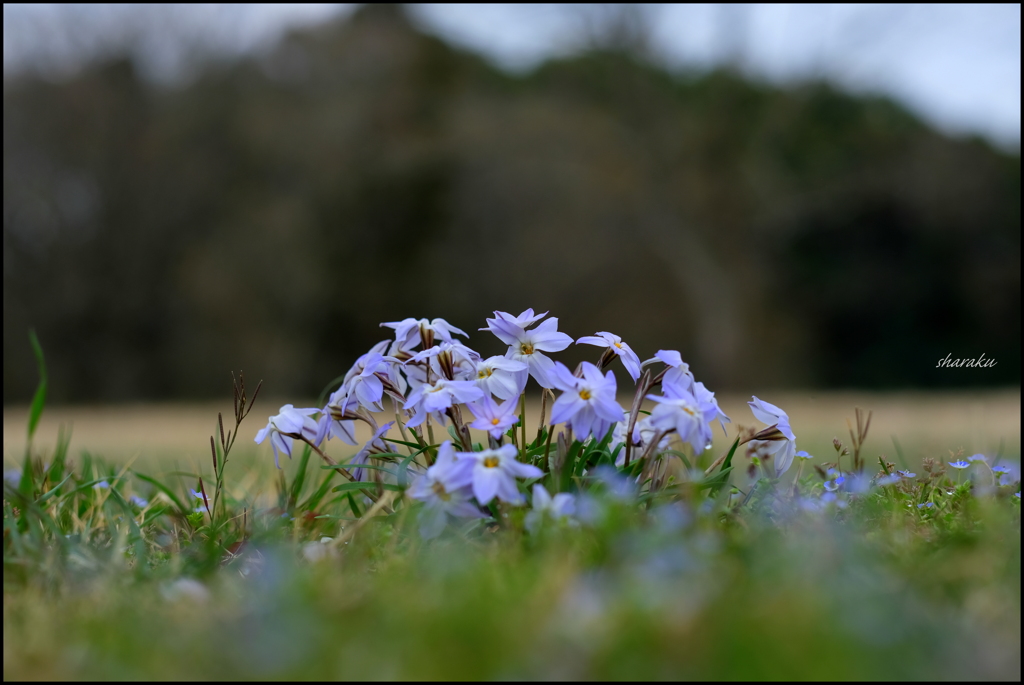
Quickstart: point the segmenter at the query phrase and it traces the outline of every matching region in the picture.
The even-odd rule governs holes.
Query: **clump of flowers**
[[[334,489],[359,495],[350,499],[355,516],[361,516],[356,499],[373,502],[374,511],[387,510],[403,501],[420,503],[420,533],[434,538],[452,523],[472,527],[477,520],[501,526],[517,521],[533,532],[551,522],[575,521],[582,504],[595,500],[584,492],[612,493],[609,482],[622,483],[627,500],[702,496],[711,505],[721,492],[726,507],[769,505],[803,511],[842,509],[851,500],[879,490],[908,496],[918,486],[911,471],[897,471],[883,461],[883,472],[874,477],[864,473],[861,450],[871,418],[857,413],[857,432],[851,429],[853,467],[844,470],[841,459],[851,452],[836,439],[837,463],[813,467],[822,476],[818,483],[803,478],[804,465],[814,458],[798,448],[788,414],[778,406],[754,396],[748,404],[754,418],[765,426],[740,430],[727,453],[715,459],[704,456],[712,445],[715,422],[728,437],[726,417],[712,391],[696,378],[678,350],[659,350],[644,362],[619,335],[606,331],[574,340],[600,349],[595,362],[584,361],[574,369],[551,357],[575,342],[559,328],[559,319],[527,309],[517,315],[497,310],[482,329],[506,346],[504,354],[485,356],[469,346],[468,334],[443,319],[412,318],[380,324],[394,331],[394,339],[381,341],[357,359],[322,408],[297,408],[286,404],[256,436],[256,442],[270,440],[278,467],[280,452],[292,457],[295,442],[304,443],[348,481]],[[745,443],[752,481],[746,492],[729,485],[735,452]],[[334,438],[354,446],[359,423],[370,436],[354,456],[338,461],[327,454],[327,442]],[[532,384],[541,394],[540,418],[528,434],[525,396]],[[619,402],[620,384],[612,365],[627,372],[633,398],[629,404]],[[1008,476],[979,455],[949,463],[957,470],[979,462],[991,467],[993,478]],[[792,488],[778,488],[778,481],[798,460],[799,466]],[[933,463],[924,465],[931,480],[941,473]],[[531,506],[525,516],[509,516],[516,507]],[[645,399],[653,403],[651,412],[641,410]]]

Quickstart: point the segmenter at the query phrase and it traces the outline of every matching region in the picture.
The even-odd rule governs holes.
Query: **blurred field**
[[[788,412],[800,446],[822,460],[832,459],[832,437],[847,438],[846,419],[853,418],[855,406],[875,412],[867,448],[870,458],[882,452],[895,461],[892,435],[898,438],[909,461],[925,456],[944,457],[949,450],[993,454],[1002,449],[1002,455],[1019,461],[1021,445],[1019,390],[945,393],[784,392],[758,394],[760,398],[778,405]],[[209,457],[208,441],[216,423],[217,411],[231,415],[231,404],[138,404],[118,406],[67,406],[45,410],[35,439],[39,449],[52,449],[60,424],[72,426],[71,455],[85,451],[117,462],[134,458],[140,463],[170,459],[207,464]],[[23,457],[26,435],[27,407],[4,408],[4,468],[10,468]],[[286,400],[260,399],[243,427],[238,447],[245,453],[255,434]],[[736,426],[756,424],[745,403],[748,396],[724,395],[719,398],[724,411],[733,419],[728,435],[735,435]],[[528,406],[528,430],[535,430],[539,403]],[[345,456],[351,449],[334,440],[329,451]],[[253,446],[253,451],[270,459],[269,446]],[[727,441],[716,427],[715,450]],[[312,401],[291,401],[297,406],[311,406]],[[370,437],[360,424],[362,441]],[[619,400],[628,407],[630,398],[623,397]]]
[[[578,523],[528,529],[524,508],[510,507],[489,525],[454,521],[437,540],[421,540],[418,507],[405,497],[391,514],[360,513],[350,495],[324,496],[332,482],[313,459],[300,480],[298,458],[276,473],[267,450],[249,441],[279,403],[266,400],[254,410],[227,465],[223,521],[213,535],[201,509],[184,515],[145,480],[76,456],[80,476],[51,490],[35,469],[5,499],[4,680],[400,680],[946,680],[1020,680],[1020,483],[998,488],[961,480],[963,472],[927,475],[826,503],[820,481],[807,473],[798,488],[759,487],[744,498],[705,498],[700,489],[665,490],[649,507],[592,479],[580,483]],[[789,410],[799,444],[823,460],[835,458],[830,443],[856,405],[876,410],[866,455],[892,454],[890,434],[899,434],[908,461],[950,450],[991,451],[1002,441],[1004,455],[1019,459],[1019,392],[960,395],[759,394]],[[52,451],[60,421],[75,423],[71,455],[87,452],[134,464],[186,499],[200,470],[211,488],[208,438],[221,405],[56,408],[45,417],[34,451],[57,467]],[[5,410],[5,462],[10,468],[22,452],[25,410]],[[722,398],[737,424],[751,421],[742,396]],[[14,509],[22,491],[46,493],[25,509]],[[342,459],[353,449],[333,441],[327,450]],[[537,406],[533,406],[527,428],[535,430]]]

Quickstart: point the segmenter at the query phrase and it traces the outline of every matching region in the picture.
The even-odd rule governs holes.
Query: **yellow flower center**
[[[444,486],[441,482],[435,482],[432,487],[433,492],[442,500],[447,501],[450,499],[450,494],[446,490]]]
[[[500,422],[499,418],[493,418],[491,421],[492,425],[498,425]]]
[[[691,408],[687,407],[682,407],[683,410],[690,415],[694,417],[695,413]]]
[[[493,373],[493,370],[489,368],[485,368],[480,370],[478,374],[478,378],[482,379],[490,377]]]
[[[534,353],[534,348],[532,344],[528,343],[522,343],[521,346],[521,353],[525,355],[530,355]]]
[[[499,466],[500,461],[498,457],[493,456],[489,456],[484,458],[483,465],[488,468],[495,468]]]
[[[591,398],[591,394],[589,390],[585,389],[584,389],[579,392],[579,397],[584,400],[588,400]]]
[[[616,348],[622,349],[622,344],[617,342],[615,343],[613,343]]]

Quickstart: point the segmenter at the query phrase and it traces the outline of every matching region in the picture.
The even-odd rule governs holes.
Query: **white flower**
[[[666,394],[670,394],[669,388],[674,388],[680,391],[693,392],[694,376],[690,370],[688,364],[683,361],[679,352],[675,350],[658,350],[654,357],[642,363],[643,367],[659,361],[670,367],[665,370],[662,380],[662,387]]]
[[[588,336],[582,337],[575,342],[579,344],[587,344],[607,348],[619,357],[627,371],[635,382],[640,378],[640,360],[634,351],[618,336],[609,332],[599,332],[594,336]]]
[[[549,376],[551,383],[564,393],[552,405],[551,424],[567,422],[581,440],[590,434],[599,441],[604,437],[616,422],[623,420],[625,412],[616,400],[616,381],[613,373],[609,371],[602,375],[600,369],[588,362],[582,362],[582,377],[576,377],[560,361],[553,365]]]
[[[484,393],[473,381],[452,381],[445,379],[441,379],[432,384],[422,384],[412,391],[406,400],[405,407],[406,411],[415,411],[414,415],[406,425],[410,427],[415,427],[423,423],[429,413],[441,412],[455,404],[470,402],[478,400],[483,397]]]
[[[532,323],[537,317],[527,316],[528,310],[518,317],[513,317],[503,312],[495,312],[497,318],[487,319],[489,330],[510,347],[505,356],[510,359],[527,364],[529,373],[544,389],[553,387],[547,375],[553,367],[554,362],[542,352],[557,352],[563,350],[574,341],[567,335],[557,331],[558,319],[552,318],[545,320],[534,329],[528,331],[515,321],[528,321]]]
[[[481,505],[486,505],[496,497],[500,500],[512,504],[523,504],[523,498],[517,489],[516,478],[540,478],[544,473],[536,467],[517,461],[517,449],[511,445],[506,445],[498,449],[475,452],[459,452],[454,454],[456,461],[449,476],[453,485],[471,484],[473,494]]]
[[[532,510],[526,515],[525,526],[531,533],[537,530],[546,516],[556,520],[566,520],[573,516],[576,508],[574,495],[567,493],[559,493],[552,498],[546,489],[540,483],[533,485],[533,495]]]
[[[771,440],[754,440],[750,442],[751,448],[762,450],[773,460],[776,477],[780,477],[790,468],[796,453],[796,438],[790,426],[788,415],[778,407],[754,396],[748,404],[751,408],[753,414],[758,420],[775,427],[785,439]]]
[[[255,437],[255,442],[260,445],[269,435],[275,458],[275,465],[280,468],[278,456],[279,451],[284,452],[290,459],[294,436],[300,435],[315,443],[317,438],[321,437],[318,423],[310,417],[321,410],[315,408],[301,409],[296,409],[290,403],[281,407],[278,415],[270,417],[267,426],[260,430]]]
[[[526,363],[501,356],[493,356],[476,364],[474,379],[477,385],[486,393],[492,394],[502,400],[518,397],[523,391],[528,375],[528,367]]]
[[[443,319],[437,318],[432,320],[408,318],[401,321],[382,323],[381,327],[388,327],[396,330],[396,341],[398,350],[408,351],[422,343],[424,348],[431,347],[435,336],[441,340],[449,343],[453,342],[453,333],[468,337],[466,333],[460,329],[453,326]]]
[[[487,516],[469,500],[472,494],[467,477],[456,470],[459,459],[450,440],[440,446],[435,463],[422,475],[415,480],[408,491],[410,497],[425,502],[426,506],[420,516],[420,533],[423,538],[430,539],[440,534],[447,522],[447,517],[480,518]],[[466,468],[462,472],[469,473]]]
[[[696,453],[700,454],[710,445],[712,437],[711,430],[700,404],[692,394],[675,388],[673,397],[650,396],[648,397],[658,403],[650,415],[650,426],[663,433],[674,430],[684,442],[690,443]]]

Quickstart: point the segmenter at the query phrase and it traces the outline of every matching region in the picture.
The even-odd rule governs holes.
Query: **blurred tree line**
[[[606,329],[621,334],[644,359],[660,348],[676,348],[712,389],[776,386],[911,387],[1020,384],[1020,158],[977,140],[954,140],[931,130],[889,99],[846,95],[822,83],[780,88],[754,84],[729,69],[699,75],[671,73],[614,43],[513,76],[414,28],[400,9],[369,6],[344,20],[289,35],[269,57],[211,66],[185,88],[159,88],[139,78],[127,57],[99,64],[60,84],[30,77],[4,79],[4,402],[27,401],[37,380],[25,329],[35,327],[48,355],[53,399],[71,401],[223,397],[229,370],[243,368],[279,396],[313,396],[369,346],[391,333],[377,323],[409,317],[442,317],[473,333],[492,310],[550,309],[574,338]],[[996,358],[988,369],[935,369],[936,361],[947,356]],[[485,355],[504,351],[488,333],[471,339]],[[566,351],[565,360],[595,356],[590,349]]]

